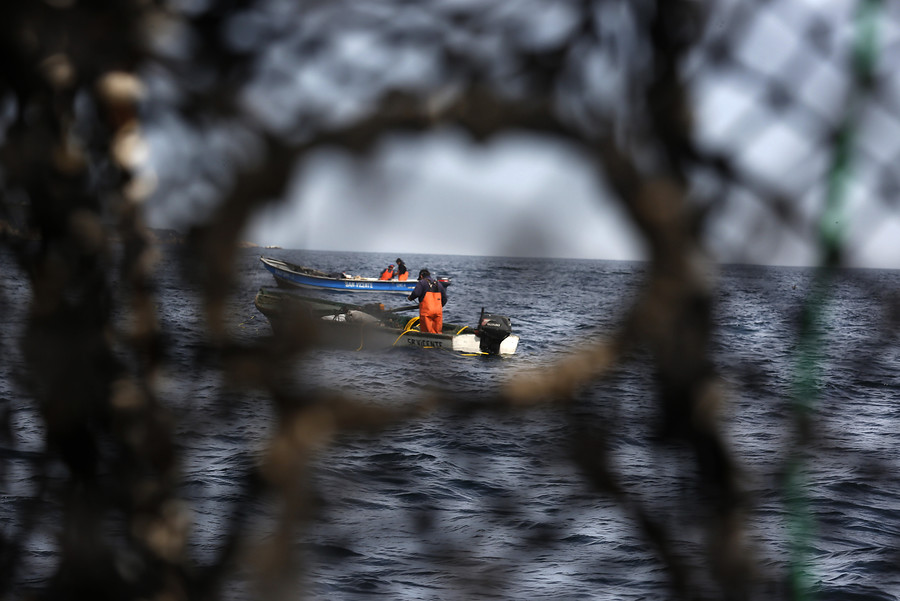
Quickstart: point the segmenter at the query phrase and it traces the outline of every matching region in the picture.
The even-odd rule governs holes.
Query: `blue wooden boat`
[[[260,260],[264,266],[273,276],[279,287],[294,288],[306,288],[344,292],[373,292],[409,294],[414,288],[417,282],[412,278],[405,281],[393,280],[380,280],[376,278],[351,275],[345,272],[326,272],[311,268],[297,265],[275,258],[260,256]],[[450,285],[450,278],[438,277],[439,281],[446,286]]]

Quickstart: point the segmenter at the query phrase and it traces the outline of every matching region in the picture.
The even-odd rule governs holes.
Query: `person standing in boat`
[[[397,269],[396,273],[399,281],[405,281],[408,279],[409,273],[407,268],[404,262],[401,258],[397,258],[396,261]]]
[[[428,269],[423,269],[419,272],[417,285],[408,297],[409,301],[419,300],[420,326],[420,332],[442,333],[442,310],[447,301],[447,295],[445,287],[438,281],[432,278]]]
[[[394,276],[394,265],[390,264],[381,274],[379,277],[379,280],[391,280]]]

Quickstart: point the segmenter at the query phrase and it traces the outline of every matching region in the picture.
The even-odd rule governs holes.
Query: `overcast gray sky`
[[[479,146],[450,129],[424,136],[397,138],[383,145],[366,165],[335,152],[323,152],[309,159],[283,203],[261,214],[248,227],[244,238],[258,244],[302,249],[413,253],[539,256],[608,259],[644,259],[644,246],[620,208],[575,151],[558,143],[514,134]],[[767,4],[768,9],[753,12],[754,21],[735,52],[742,63],[763,78],[704,76],[703,69],[692,80],[698,141],[705,147],[726,152],[741,171],[763,179],[795,202],[798,210],[814,225],[824,206],[830,154],[810,122],[837,123],[847,114],[852,86],[845,69],[855,32],[852,0],[794,0]],[[900,126],[895,105],[886,111],[868,104],[860,114],[855,140],[857,152],[839,221],[845,231],[850,265],[900,268],[900,218],[896,209],[887,210],[874,168],[900,157]],[[706,240],[714,258],[725,261],[802,265],[816,263],[815,230],[782,232],[776,220],[764,218],[758,202],[750,197],[729,203],[714,217]],[[287,87],[250,90],[248,101],[270,119],[288,119],[291,98],[328,87],[326,72],[281,77]],[[900,98],[900,56],[894,3],[885,3],[879,30],[878,73],[893,100]],[[803,48],[812,17],[832,29],[830,57]],[[774,114],[765,101],[771,81],[784,85],[802,112]],[[343,60],[377,68],[371,46],[358,40],[345,45]],[[186,162],[178,153],[192,146],[176,138],[166,143],[156,167],[165,170]],[[150,211],[152,225],[178,224],[187,217],[170,208]],[[407,60],[407,76],[398,71],[392,76],[412,78],[428,66]],[[785,66],[786,56],[802,64],[802,81],[792,80],[796,73]],[[335,104],[346,97],[333,90]],[[766,230],[764,243],[760,239],[760,226]],[[730,0],[719,7],[740,5]]]
[[[609,201],[580,157],[561,145],[522,135],[508,136],[486,146],[477,145],[450,131],[422,138],[399,141],[386,147],[365,170],[343,156],[330,154],[318,157],[293,189],[288,203],[262,214],[249,228],[245,237],[260,244],[296,248],[380,252],[622,259],[644,258],[642,244],[618,205]]]

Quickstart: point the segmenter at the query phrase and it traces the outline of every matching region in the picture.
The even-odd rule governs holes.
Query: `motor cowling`
[[[480,339],[480,350],[485,353],[496,354],[500,354],[500,345],[512,332],[511,320],[505,316],[485,313],[482,311],[477,332]]]

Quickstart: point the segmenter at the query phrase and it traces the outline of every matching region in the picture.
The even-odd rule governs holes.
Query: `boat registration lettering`
[[[371,283],[359,282],[361,283],[355,282],[345,282],[345,288],[371,288],[373,287]]]
[[[407,341],[409,345],[413,345],[421,347],[428,347],[443,348],[443,341],[437,340],[426,340],[409,337],[408,336]]]

